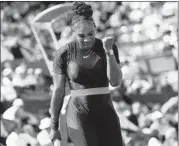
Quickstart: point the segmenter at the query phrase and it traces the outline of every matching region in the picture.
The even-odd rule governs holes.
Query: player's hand
[[[51,129],[50,134],[50,138],[54,146],[60,146],[60,142],[62,138],[61,137],[60,131],[58,130]]]
[[[61,141],[59,140],[55,140],[53,144],[55,146],[61,146]]]
[[[114,37],[110,36],[106,37],[105,37],[102,39],[103,45],[104,50],[105,48],[105,51],[107,51],[111,50],[114,42]]]

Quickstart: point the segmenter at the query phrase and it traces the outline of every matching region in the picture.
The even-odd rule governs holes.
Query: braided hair
[[[84,20],[93,20],[92,15],[93,15],[93,11],[90,5],[85,4],[87,3],[81,2],[74,2],[73,6],[72,7],[73,14],[72,21],[72,25],[73,25],[78,22]]]

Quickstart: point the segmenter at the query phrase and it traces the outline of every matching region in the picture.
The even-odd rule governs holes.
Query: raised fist
[[[103,45],[104,50],[105,48],[105,51],[107,51],[111,50],[114,42],[114,37],[110,36],[106,37],[105,37],[102,39]]]

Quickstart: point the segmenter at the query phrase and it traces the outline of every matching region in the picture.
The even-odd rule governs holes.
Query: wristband
[[[114,53],[112,49],[108,51],[105,51],[106,55],[114,55]]]

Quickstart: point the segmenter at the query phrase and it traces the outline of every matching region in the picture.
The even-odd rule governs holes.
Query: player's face
[[[76,40],[79,42],[81,48],[84,49],[88,49],[92,48],[95,42],[95,33],[96,29],[93,21],[89,20],[84,20],[86,21],[81,21],[75,24],[74,23],[73,29]]]

